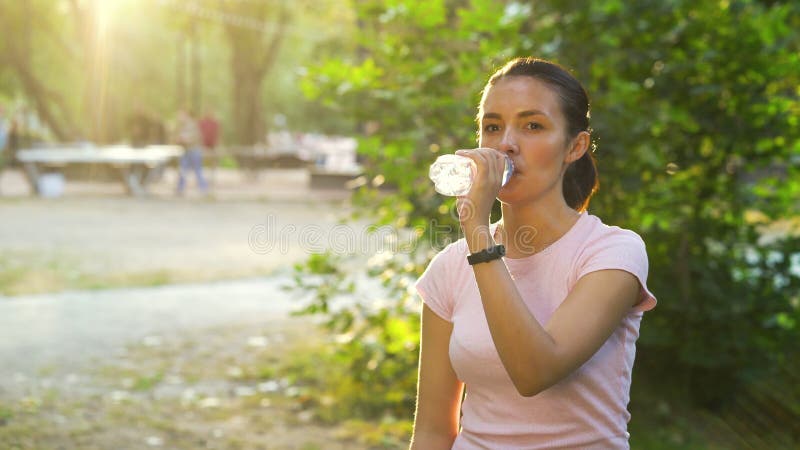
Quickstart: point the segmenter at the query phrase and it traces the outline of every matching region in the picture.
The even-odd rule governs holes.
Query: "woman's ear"
[[[572,140],[570,148],[565,158],[564,163],[569,164],[581,158],[588,150],[590,146],[590,135],[587,131],[582,131]]]

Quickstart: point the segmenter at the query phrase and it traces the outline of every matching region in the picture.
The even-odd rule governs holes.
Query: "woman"
[[[486,85],[479,109],[479,149],[457,151],[475,162],[476,178],[468,194],[458,199],[459,218],[465,238],[446,247],[432,261],[415,286],[424,300],[418,394],[412,449],[532,449],[545,448],[608,449],[629,448],[627,426],[630,415],[627,410],[635,346],[642,314],[655,306],[656,300],[646,287],[648,264],[644,243],[635,232],[605,225],[585,209],[598,185],[595,164],[590,150],[589,101],[584,88],[562,67],[540,59],[515,59],[496,72]],[[505,155],[513,159],[515,171],[508,183],[500,187]],[[493,225],[488,222],[495,197],[501,201],[502,219]]]

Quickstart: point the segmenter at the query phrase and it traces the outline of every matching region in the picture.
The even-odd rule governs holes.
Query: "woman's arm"
[[[457,378],[450,362],[448,348],[453,325],[435,314],[428,306],[424,304],[421,322],[421,339],[417,402],[412,440],[410,448],[414,450],[427,450],[450,449],[458,431],[460,407],[463,389],[463,384]]]
[[[588,360],[603,344],[637,301],[640,288],[636,276],[621,270],[600,270],[581,277],[567,297],[544,326],[538,323],[524,303],[504,263],[499,259],[488,262],[472,265],[480,293],[484,310],[494,343],[503,364],[519,393],[524,396],[533,396],[561,380]],[[472,253],[495,244],[487,225],[484,230],[474,233],[468,241]],[[551,280],[540,280],[545,284]]]

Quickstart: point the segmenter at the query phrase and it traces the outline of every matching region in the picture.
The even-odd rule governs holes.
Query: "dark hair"
[[[555,63],[540,59],[528,57],[515,59],[510,61],[491,76],[487,84],[487,88],[505,77],[518,76],[526,76],[534,78],[545,83],[553,88],[560,98],[561,111],[567,123],[567,140],[572,139],[583,131],[591,133],[589,122],[590,114],[590,107],[588,95],[580,82],[571,75],[568,70]],[[598,174],[593,153],[595,146],[592,143],[583,156],[569,165],[565,173],[562,186],[564,198],[569,206],[578,211],[583,211],[587,208],[591,197],[597,190],[599,186]]]

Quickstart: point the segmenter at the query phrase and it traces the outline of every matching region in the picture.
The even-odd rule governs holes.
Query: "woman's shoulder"
[[[577,248],[579,260],[593,259],[598,257],[618,259],[619,258],[632,260],[646,265],[647,255],[645,242],[637,232],[619,226],[606,224],[598,217],[587,213],[587,227],[582,236],[582,240]]]
[[[432,260],[441,263],[448,263],[465,258],[468,252],[468,248],[465,240],[463,237],[459,239],[448,243],[438,251],[435,250],[437,246],[433,246],[435,254]]]
[[[640,243],[644,243],[642,237],[636,232],[630,229],[604,223],[600,217],[587,213],[587,222],[589,222],[589,229],[586,235],[588,237],[587,242],[591,243],[593,242],[613,240],[612,241]]]
[[[576,261],[577,279],[586,274],[597,270],[610,269],[624,270],[636,276],[641,286],[641,297],[634,310],[640,312],[652,309],[656,303],[656,299],[647,287],[647,280],[649,269],[649,262],[645,242],[639,234],[632,230],[617,226],[606,225],[597,216],[590,216],[593,222],[591,230]]]
[[[415,284],[417,290],[427,305],[438,315],[448,321],[452,321],[452,314],[456,299],[454,293],[457,286],[462,285],[467,272],[464,268],[466,264],[466,258],[465,254],[467,247],[464,238],[448,244],[434,255],[427,267]],[[433,249],[434,252],[437,245],[432,245]]]

